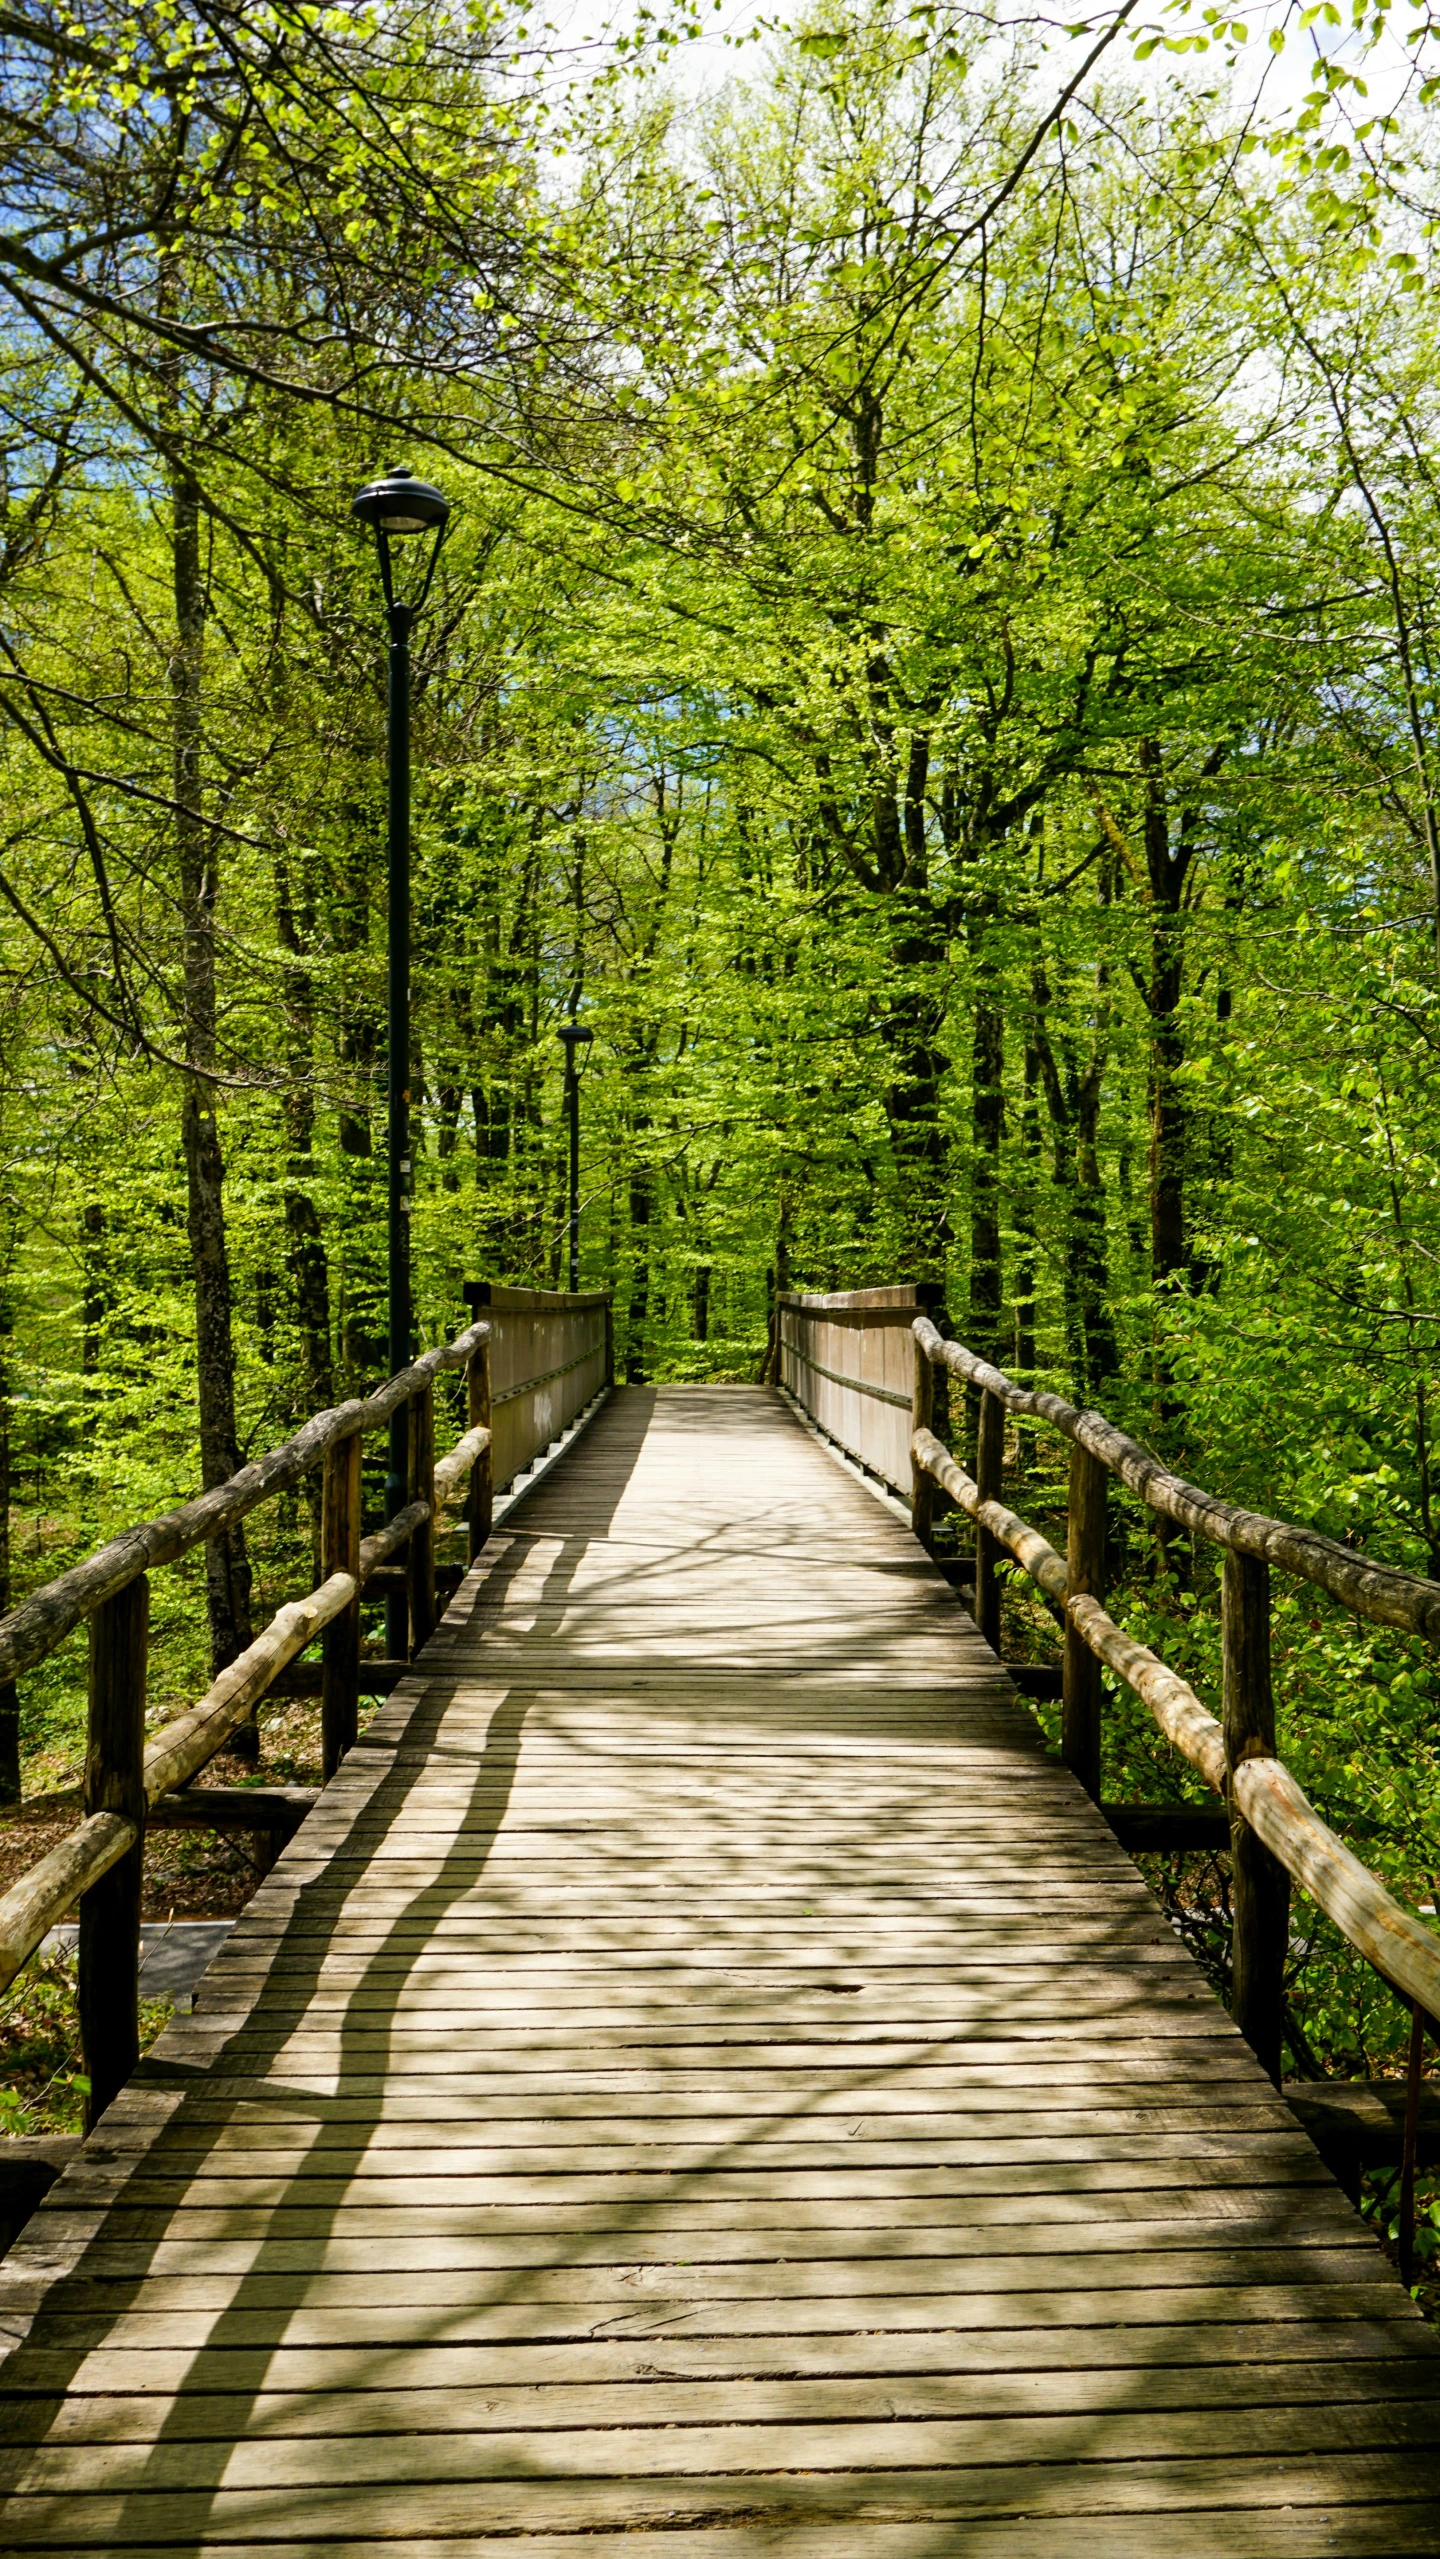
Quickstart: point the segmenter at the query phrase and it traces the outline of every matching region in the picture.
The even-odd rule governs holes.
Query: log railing
[[[138,1987],[143,1837],[152,1807],[205,1818],[209,1793],[228,1827],[244,1820],[248,1807],[227,1789],[185,1791],[297,1657],[319,1637],[322,1753],[327,1780],[357,1738],[359,1696],[377,1683],[365,1676],[360,1649],[360,1596],[378,1573],[403,1574],[410,1658],[436,1626],[436,1527],[444,1513],[464,1505],[468,1557],[473,1562],[491,1533],[494,1500],[610,1382],[609,1298],[481,1288],[469,1293],[489,1309],[455,1340],[430,1351],[371,1395],[313,1417],[291,1440],[180,1509],[125,1531],[0,1620],[0,1682],[12,1681],[47,1657],[84,1618],[89,1620],[89,1714],[83,1822],[0,1897],[0,1991],[10,1983],[49,1930],[79,1902],[79,2013],[92,2123],[129,2076],[138,2057]],[[322,1583],[284,1607],[193,1707],[146,1740],[149,1576],[320,1467]],[[409,1417],[407,1502],[383,1527],[362,1535],[362,1442],[403,1408]],[[466,1431],[444,1458],[435,1458],[435,1379],[459,1368],[466,1376]],[[296,1807],[277,1798],[277,1816],[293,1828]],[[398,1665],[390,1663],[379,1686],[392,1686]]]
[[[977,1617],[998,1649],[998,1607],[989,1626],[980,1610],[980,1547],[1012,1556],[1046,1595],[1065,1625],[1061,1752],[1096,1801],[1100,1795],[1102,1668],[1120,1678],[1149,1709],[1160,1729],[1228,1808],[1232,1919],[1232,2013],[1272,2078],[1280,2079],[1290,1883],[1295,1880],[1411,2009],[1411,2058],[1402,2177],[1412,2194],[1423,2036],[1440,2032],[1440,1934],[1396,1900],[1326,1824],[1276,1753],[1270,1638],[1271,1568],[1313,1583],[1361,1618],[1430,1638],[1440,1634],[1440,1584],[1379,1564],[1316,1532],[1226,1503],[1179,1478],[1102,1415],[1021,1385],[959,1343],[945,1339],[923,1312],[912,1319],[915,1367],[912,1500],[917,1532],[925,1536],[936,1487],[974,1521],[977,1534]],[[1121,1629],[1105,1610],[1108,1483],[1113,1475],[1163,1517],[1209,1539],[1221,1549],[1222,1717],[1213,1716],[1187,1682]],[[1071,1443],[1065,1557],[1000,1500],[1006,1415],[1046,1422]],[[954,1377],[979,1396],[976,1477],[968,1475],[930,1427],[929,1400],[937,1371]],[[1146,1846],[1164,1842],[1163,1808],[1142,1808]],[[1124,1808],[1105,1808],[1124,1839]],[[1402,2197],[1402,2235],[1410,2208]]]

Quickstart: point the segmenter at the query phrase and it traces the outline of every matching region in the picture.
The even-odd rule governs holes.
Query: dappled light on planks
[[[74,2551],[511,2552],[690,2559],[1071,2559],[1439,2552],[1440,2349],[1072,1775],[1047,1756],[1037,1726],[920,1546],[765,1390],[623,1389],[496,1539],[238,1924],[190,2019],[172,2026],[0,2270],[6,2336],[5,2547]]]

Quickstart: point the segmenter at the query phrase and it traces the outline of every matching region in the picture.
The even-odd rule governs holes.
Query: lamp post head
[[[595,1035],[592,1029],[571,1021],[558,1026],[556,1037],[569,1047],[576,1045],[587,1045],[593,1042]]]
[[[409,535],[444,527],[451,509],[436,486],[420,479],[403,466],[396,466],[361,490],[352,503],[352,514],[389,535]]]
[[[400,608],[411,616],[420,610],[426,600],[450,512],[449,504],[435,485],[416,477],[407,467],[397,465],[362,489],[352,502],[352,515],[375,530],[382,580],[387,606],[395,609],[390,542],[432,532],[434,538],[418,600]]]

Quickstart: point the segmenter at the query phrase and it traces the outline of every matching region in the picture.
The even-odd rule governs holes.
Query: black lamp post
[[[365,487],[353,501],[352,514],[375,529],[388,629],[388,1052],[388,1360],[391,1375],[408,1365],[412,1348],[409,1215],[412,1180],[409,1128],[410,1032],[410,632],[427,599],[450,510],[436,487],[399,466]],[[407,1416],[403,1407],[391,1420],[386,1498],[387,1519],[404,1506],[407,1474]],[[417,592],[408,598],[396,592],[391,542],[432,535]],[[403,1658],[408,1648],[404,1602],[387,1602],[387,1653]]]
[[[571,1293],[577,1292],[579,1285],[579,1244],[580,1222],[579,1181],[579,1049],[593,1042],[594,1032],[572,1020],[560,1026],[557,1035],[565,1047],[565,1102],[568,1121],[569,1147],[568,1284]]]

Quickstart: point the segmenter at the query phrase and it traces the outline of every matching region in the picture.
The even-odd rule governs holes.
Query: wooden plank
[[[737,2426],[818,2427],[876,2422],[873,2377],[669,2382],[434,2384],[416,2356],[406,2369],[376,2386],[343,2387],[321,2374],[312,2389],[274,2389],[263,2375],[237,2376],[231,2390],[191,2389],[174,2408],[157,2390],[87,2391],[63,2399],[38,2395],[13,2406],[0,2430],[0,2442],[61,2448],[153,2444],[162,2429],[169,2447],[188,2442],[227,2443],[245,2428],[286,2444],[317,2437],[359,2438],[395,2434],[489,2436],[520,2434],[538,2423],[563,2429]],[[1204,2448],[1199,2430],[1220,2412],[1307,2407],[1319,2375],[1313,2363],[1233,2367],[1117,2367],[1101,2373],[950,2375],[890,2379],[885,2423],[990,2425],[999,2420],[1075,2422],[1080,2415],[1109,2420],[1180,2414],[1183,2431]],[[1330,2396],[1348,2413],[1392,2401],[1393,2360],[1348,2361]],[[1107,2436],[1107,2457],[1116,2458],[1118,2446]]]
[[[726,2421],[572,2430],[549,2424],[541,2431],[390,2427],[342,2433],[340,2429],[275,2430],[225,2445],[225,2493],[362,2489],[370,2485],[426,2489],[450,2479],[485,2486],[514,2479],[617,2481],[704,2479],[711,2475],[952,2470],[970,2463],[1020,2468],[1075,2461],[1082,2432],[1071,2413],[1010,2416],[991,2410],[977,2417],[834,2421],[808,2413],[802,2423]],[[1360,2405],[1338,2398],[1326,2404],[1229,2406],[1224,2419],[1231,2456],[1301,2457],[1435,2446],[1438,2422],[1433,2406],[1414,2400]],[[191,2486],[196,2468],[193,2436],[182,2442],[154,2435],[135,2441],[0,2446],[0,2495],[102,2497],[110,2490],[156,2497]],[[1211,2412],[1113,2410],[1088,2411],[1083,2456],[1087,2468],[1133,2471],[1168,2460],[1203,2459],[1214,2448]]]
[[[172,2025],[0,2267],[6,2544],[40,2550],[423,2551],[654,2547],[657,2559],[835,2552],[1151,2553],[1282,2554],[1439,2548],[1440,2348],[1116,1844],[915,1542],[762,1390],[623,1390],[497,1536],[246,1912],[187,2019]]]
[[[1438,2548],[1431,2502],[1354,2506],[1331,2497],[1327,2499],[1321,2544],[1313,2511],[1270,2510],[1249,2516],[1230,2510],[1216,2517],[1190,2511],[1165,2516],[1165,2546],[1172,2559],[1317,2559],[1317,2549],[1353,2554],[1351,2559],[1433,2559]],[[668,2518],[651,2531],[643,2525],[587,2531],[585,2559],[774,2559],[782,2546],[785,2559],[834,2559],[835,2527],[786,2520],[779,2544],[773,2518],[757,2525],[679,2528]],[[1147,2518],[1071,2516],[1065,2524],[1066,2559],[1154,2559],[1154,2523]],[[967,2518],[964,2559],[1056,2559],[1053,2523]],[[845,2522],[845,2549],[857,2559],[935,2559],[934,2524],[877,2522],[856,2518]],[[373,2539],[327,2538],[324,2542],[292,2541],[284,2546],[298,2559],[373,2559]],[[454,2559],[455,2541],[387,2536],[384,2546],[391,2559]],[[524,2559],[576,2559],[573,2534],[525,2533]],[[466,2532],[460,2545],[469,2559],[516,2559],[514,2537]],[[275,2542],[225,2541],[229,2559],[273,2559]],[[132,2559],[173,2559],[174,2546],[126,2545]]]
[[[758,2499],[755,2473],[710,2473],[697,2491],[684,2472],[615,2480],[542,2476],[480,2483],[470,2477],[404,2482],[404,2499],[377,2497],[369,2480],[354,2485],[132,2490],[27,2497],[23,2527],[35,2548],[128,2549],[139,2543],[288,2543],[307,2539],[424,2537],[472,2542],[477,2532],[580,2532],[687,2520],[698,2505],[706,2521],[753,2520],[758,2502],[772,2531],[807,2521],[841,2527],[900,2519],[936,2526],[999,2517],[1067,2523],[1072,2516],[1145,2515],[1154,2524],[1175,2514],[1311,2510],[1311,2526],[1334,2505],[1391,2498],[1413,2507],[1433,2499],[1434,2455],[1427,2449],[1291,2457],[1148,2459],[995,2466],[939,2471],[852,2471],[826,2476],[769,2475]]]
[[[1418,2369],[1411,2324],[1353,2321],[1150,2326],[1137,2336],[1121,2326],[1048,2331],[1038,2374],[1033,2335],[1025,2328],[753,2339],[674,2338],[658,2365],[652,2340],[622,2336],[490,2346],[431,2340],[416,2348],[274,2345],[252,2350],[228,2341],[192,2350],[104,2345],[75,2357],[36,2343],[16,2349],[7,2417],[26,2428],[34,2397],[69,2408],[83,2425],[83,2398],[174,2400],[177,2418],[187,2396],[271,2391],[297,2397],[392,2389],[427,2394],[471,2391],[529,2397],[539,2391],[661,2393],[651,2406],[685,2385],[725,2390],[817,2384],[831,2405],[857,2382],[875,2403],[874,2383],[883,2378],[904,2408],[927,2381],[955,2390],[969,2380],[986,2393],[1052,2389],[1061,2405],[1083,2406],[1086,2392],[1105,2394],[1121,2374],[1125,2406],[1209,2404],[1207,2390],[1282,2402],[1331,2382],[1347,2397],[1357,2374],[1377,2374],[1387,2395],[1413,2393]]]

